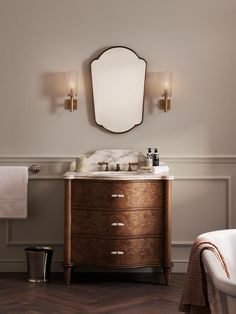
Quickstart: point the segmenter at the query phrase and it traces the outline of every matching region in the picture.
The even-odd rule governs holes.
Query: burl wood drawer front
[[[104,180],[103,182],[94,180],[72,180],[72,207],[81,207],[104,208],[150,208],[154,207],[163,208],[164,185],[163,181],[138,181],[134,182],[130,181],[114,181]]]
[[[127,211],[119,210],[95,210],[79,209],[72,211],[72,236],[85,235],[106,236],[110,237],[119,236],[130,236],[161,235],[163,232],[163,211],[161,210],[150,209],[138,210],[125,210]]]
[[[89,266],[127,267],[133,267],[153,265],[161,265],[163,258],[163,247],[161,238],[152,238],[130,239],[106,239],[84,238],[72,238],[72,260],[75,264]]]

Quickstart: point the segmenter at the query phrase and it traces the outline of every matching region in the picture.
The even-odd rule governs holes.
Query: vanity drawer
[[[158,181],[135,181],[103,180],[101,183],[101,180],[72,180],[72,208],[80,207],[97,208],[163,208],[164,204],[164,183],[162,180]]]
[[[163,232],[163,211],[154,209],[136,210],[95,210],[80,209],[76,210],[72,210],[72,236],[83,235],[108,236],[108,237],[119,236],[132,236],[161,235]]]
[[[159,265],[163,262],[163,242],[162,238],[150,238],[128,239],[116,239],[82,238],[72,238],[72,261],[77,265],[119,267],[131,267]]]

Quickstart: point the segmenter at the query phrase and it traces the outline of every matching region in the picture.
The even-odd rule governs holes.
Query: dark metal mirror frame
[[[125,46],[119,45],[118,46],[114,46],[107,48],[100,53],[97,58],[92,59],[90,63],[90,75],[92,79],[92,64],[93,62],[98,60],[103,54],[109,50],[116,48],[124,48],[131,51],[132,52],[139,58],[137,59],[143,60],[145,63],[145,67],[144,86],[143,100],[142,111],[142,118],[140,123],[136,124],[128,130],[120,132],[115,132],[110,130],[106,128],[102,125],[98,123],[97,123],[96,119],[95,110],[95,103],[93,89],[92,87],[92,91],[93,104],[94,114],[94,119],[96,124],[100,127],[101,127],[107,131],[114,134],[123,134],[128,132],[135,128],[135,127],[141,125],[143,122],[144,112],[144,108],[145,90],[146,77],[147,61],[143,58],[139,57],[139,55],[132,49]]]

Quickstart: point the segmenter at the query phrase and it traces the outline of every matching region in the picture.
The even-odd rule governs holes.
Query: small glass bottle
[[[159,166],[159,154],[157,148],[155,148],[154,150],[153,157],[153,161],[152,159],[153,163],[153,166]]]
[[[146,156],[147,166],[149,168],[151,168],[153,164],[152,153],[151,148],[148,148],[147,157]]]

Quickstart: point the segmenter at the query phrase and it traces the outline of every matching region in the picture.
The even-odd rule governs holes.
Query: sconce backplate
[[[162,111],[163,109],[165,113],[166,112],[169,110],[170,110],[171,106],[171,99],[160,99],[159,102],[159,107]]]
[[[64,103],[64,107],[67,111],[68,110],[72,111],[77,109],[77,99],[72,99],[72,100],[70,99],[66,99]],[[72,102],[73,100],[73,105],[72,106]]]

